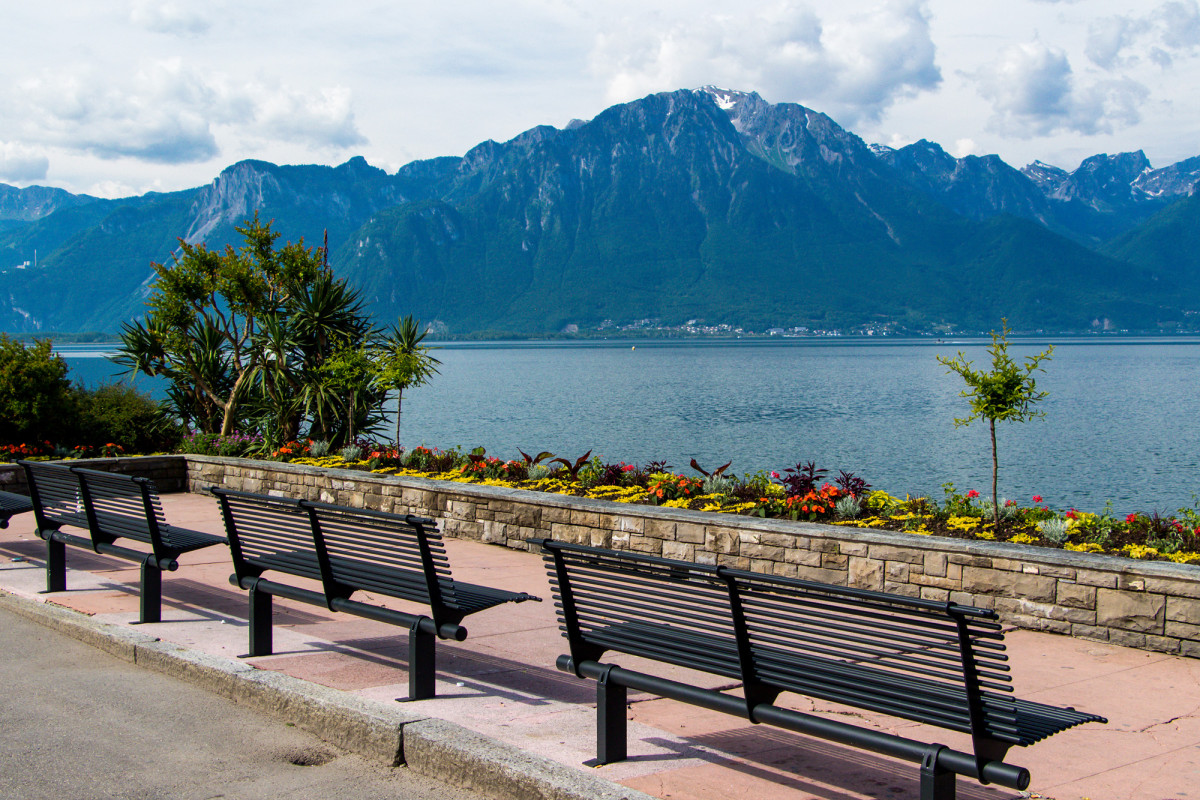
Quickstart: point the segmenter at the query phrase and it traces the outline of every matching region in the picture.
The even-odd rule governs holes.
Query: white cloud
[[[1200,48],[1200,7],[1195,0],[1170,0],[1142,15],[1115,15],[1096,19],[1090,24],[1085,53],[1092,62],[1106,70],[1125,68],[1147,60],[1164,68],[1170,67],[1176,58],[1194,55]]]
[[[227,132],[238,138],[294,143],[317,149],[339,149],[365,142],[355,124],[349,90],[338,88],[295,89],[275,83],[235,81],[224,74],[205,74],[184,65],[179,58],[150,63],[130,76],[103,74],[87,69],[65,71],[21,82],[9,93],[26,141],[87,153],[105,159],[128,158],[161,164],[183,164],[209,161],[222,153],[217,134]]]
[[[43,152],[18,143],[0,141],[0,180],[21,183],[42,180],[46,177],[49,167],[49,160]]]
[[[1066,131],[1089,135],[1111,132],[1117,128],[1134,124],[1140,119],[1140,107],[1149,93],[1146,87],[1128,78],[1092,82],[1087,85],[1078,85],[1067,55],[1061,50],[1036,41],[1006,48],[994,63],[976,72],[974,76],[979,93],[991,103],[993,113],[988,125],[991,129],[1006,135],[1028,138]]]
[[[655,18],[625,19],[620,27],[599,35],[591,57],[594,71],[606,77],[610,101],[625,101],[653,92],[711,84],[761,91],[770,101],[799,101],[831,114],[844,124],[877,119],[896,101],[936,87],[941,81],[924,1],[886,2],[866,13],[822,20],[810,8],[787,2],[746,9],[735,15],[699,14],[672,21]]]
[[[179,0],[134,0],[130,7],[129,18],[134,25],[156,33],[184,36],[195,36],[207,33],[213,23],[204,13],[212,13],[215,7],[210,3],[186,3]]]

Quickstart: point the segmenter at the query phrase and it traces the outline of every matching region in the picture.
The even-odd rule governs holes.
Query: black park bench
[[[225,538],[170,525],[166,522],[154,483],[149,479],[70,466],[63,463],[20,461],[26,473],[37,527],[35,533],[46,542],[47,592],[66,591],[66,544],[140,563],[140,623],[161,621],[162,571],[176,571],[181,554],[226,542]],[[84,529],[86,536],[61,530],[65,526]],[[125,541],[147,546],[148,550],[127,547]]]
[[[249,591],[249,657],[272,654],[272,596],[278,596],[408,628],[409,700],[435,697],[436,638],[464,641],[468,630],[460,624],[466,616],[508,602],[541,601],[535,596],[453,581],[439,532],[431,520],[313,502],[239,492],[218,487],[210,490],[220,501],[235,570],[230,582]],[[427,605],[431,615],[408,613],[352,599],[360,591]],[[281,582],[275,575],[305,578],[320,582],[320,592]]]
[[[31,498],[23,495],[8,492],[0,491],[0,529],[7,528],[11,517],[15,515],[33,510],[33,504]]]
[[[553,586],[560,624],[571,651],[557,660],[558,669],[597,680],[597,761],[608,764],[626,758],[626,694],[634,689],[920,764],[921,800],[952,800],[957,774],[1021,791],[1029,785],[1029,771],[1002,761],[1012,745],[1026,746],[1083,722],[1107,722],[1099,716],[1013,698],[1002,629],[994,611],[937,602],[539,539]],[[785,691],[969,734],[973,752],[963,752],[776,706],[776,698]],[[600,661],[609,650],[740,681],[744,697],[699,687]]]

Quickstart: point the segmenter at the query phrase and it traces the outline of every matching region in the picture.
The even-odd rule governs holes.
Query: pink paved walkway
[[[555,658],[567,648],[557,629],[548,582],[539,556],[474,542],[450,540],[446,543],[456,579],[537,594],[548,602],[503,606],[468,618],[469,638],[463,643],[438,642],[438,698],[420,702],[421,711],[661,798],[753,797],[757,800],[848,799],[917,796],[917,766],[631,692],[630,760],[594,769],[584,764],[594,757],[594,685],[554,669]],[[1200,796],[1200,661],[1027,631],[1014,631],[1007,636],[1018,697],[1072,707],[1108,716],[1109,725],[1088,724],[1008,755],[1008,761],[1031,769],[1031,796],[1071,800],[1159,800]],[[406,634],[395,627],[276,598],[275,656],[252,659],[253,665],[381,701],[407,695]],[[0,590],[68,607],[108,622],[125,623],[137,620],[137,568],[129,562],[68,547],[68,591],[44,596],[43,543],[34,536],[32,514],[24,514],[0,532]],[[138,627],[141,632],[212,654],[234,657],[247,652],[246,593],[229,585],[229,554],[218,547],[183,556],[180,571],[164,576],[164,622]],[[796,698],[795,708],[818,711],[969,751],[964,737]],[[215,499],[200,495],[164,496],[167,519],[180,526],[223,533]],[[959,798],[1015,798],[1023,795],[959,780]]]

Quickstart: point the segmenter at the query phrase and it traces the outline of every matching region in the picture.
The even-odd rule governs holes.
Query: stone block
[[[662,548],[662,557],[680,560],[693,561],[695,557],[696,550],[695,545],[683,542],[673,541],[664,541]]]
[[[887,545],[872,544],[869,549],[870,558],[882,561],[898,561],[913,564],[923,563],[926,554],[923,550]]]
[[[1138,592],[1142,592],[1146,591],[1146,582],[1145,577],[1125,574],[1118,574],[1117,588],[1124,590]]]
[[[613,531],[609,529],[589,529],[589,544],[594,547],[611,549],[613,541]]]
[[[813,567],[819,567],[825,554],[818,551],[806,550],[790,550],[785,552],[784,563],[794,564],[798,566]]]
[[[1163,578],[1146,577],[1145,582],[1145,591],[1180,597],[1200,599],[1200,576],[1195,580],[1179,580]]]
[[[812,567],[801,565],[797,565],[797,578],[836,585],[845,585],[847,580],[847,574],[845,571],[824,569],[819,567]]]
[[[888,579],[898,582],[905,583],[909,582],[910,578],[910,573],[913,567],[910,563],[889,561],[885,568]]]
[[[1107,589],[1098,589],[1096,606],[1097,624],[1125,631],[1134,631],[1144,633],[1162,633],[1164,629],[1165,611],[1166,604],[1164,596],[1144,593]]]
[[[600,515],[596,512],[573,509],[570,513],[570,520],[571,524],[585,527],[594,528],[600,527]]]
[[[933,576],[922,574],[909,576],[908,582],[918,586],[937,588],[947,591],[956,591],[961,589],[961,582],[942,577]]]
[[[586,545],[591,543],[592,528],[576,525],[564,523],[553,523],[550,528],[550,537],[556,540],[562,541],[574,544]]]
[[[565,523],[569,524],[571,520],[571,509],[555,506],[548,506],[542,506],[541,517],[543,524],[561,523]]]
[[[737,553],[739,541],[736,532],[728,529],[709,526],[706,530],[705,537],[705,549],[715,554],[726,555]]]
[[[1094,625],[1096,621],[1096,615],[1094,611],[1086,609],[1064,607],[1053,603],[1038,603],[1020,598],[997,597],[994,608],[1001,613],[1024,617],[1034,617],[1046,620],[1090,625]]]
[[[1116,573],[1088,570],[1077,570],[1075,579],[1076,583],[1101,588],[1115,589],[1117,586],[1117,577]]]
[[[839,544],[839,552],[843,555],[850,556],[867,557],[869,554],[869,544],[861,542],[840,541]]]
[[[1200,642],[1200,625],[1196,625],[1168,620],[1165,625],[1165,635],[1191,641]]]
[[[784,548],[759,544],[742,543],[740,549],[740,555],[748,558],[768,561],[772,562],[783,561],[786,550]]]
[[[849,586],[876,591],[882,591],[884,583],[885,562],[873,559],[851,556],[848,560],[848,575],[847,582]]]
[[[614,530],[622,533],[626,535],[633,534],[644,535],[645,531],[645,518],[620,515],[614,518]]]
[[[968,566],[964,566],[962,577],[962,590],[976,594],[995,595],[1018,598],[1022,598],[1036,602],[1052,602],[1056,595],[1057,582],[1054,578],[1017,572],[1007,572]]]
[[[1166,597],[1166,620],[1173,622],[1180,622],[1200,626],[1200,599],[1195,599],[1188,597]]]
[[[1058,581],[1056,602],[1060,605],[1065,607],[1095,610],[1097,588],[1093,586],[1083,585]]]
[[[628,545],[629,549],[636,552],[647,553],[653,555],[661,555],[663,540],[658,538],[642,535],[630,535]]]
[[[704,525],[693,523],[675,523],[674,540],[695,545],[698,544],[702,545],[705,541],[706,534]]]
[[[947,560],[949,564],[955,564],[965,566],[988,568],[992,567],[992,559],[988,557],[975,556],[966,554],[951,553],[947,555]]]
[[[676,523],[672,521],[648,518],[645,522],[644,536],[662,540],[675,540],[675,535]]]
[[[888,593],[909,597],[919,597],[921,587],[912,584],[904,583],[898,583],[885,580],[883,590]]]
[[[919,596],[923,599],[930,600],[936,602],[948,602],[950,593],[948,590],[927,586],[919,587],[920,592]]]
[[[1179,639],[1166,636],[1162,636],[1147,634],[1145,647],[1149,650],[1171,654],[1176,654],[1179,652],[1181,643]]]
[[[849,558],[840,554],[822,553],[821,565],[827,569],[832,569],[843,570],[847,569]]]
[[[1073,624],[1071,630],[1071,634],[1073,637],[1086,639],[1096,641],[1107,642],[1110,629],[1093,625]]]
[[[947,573],[947,569],[948,561],[947,554],[939,552],[926,552],[924,555],[923,568],[923,574],[935,577],[945,577]]]

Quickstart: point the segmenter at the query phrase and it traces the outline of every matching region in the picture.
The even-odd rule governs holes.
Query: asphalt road
[[[123,797],[132,800],[209,800],[213,798],[261,800],[358,800],[392,798],[412,800],[480,800],[476,796],[408,772],[403,768],[391,769],[342,752],[312,736],[175,679],[134,666],[24,619],[0,610],[0,798],[12,800],[98,800]]]

